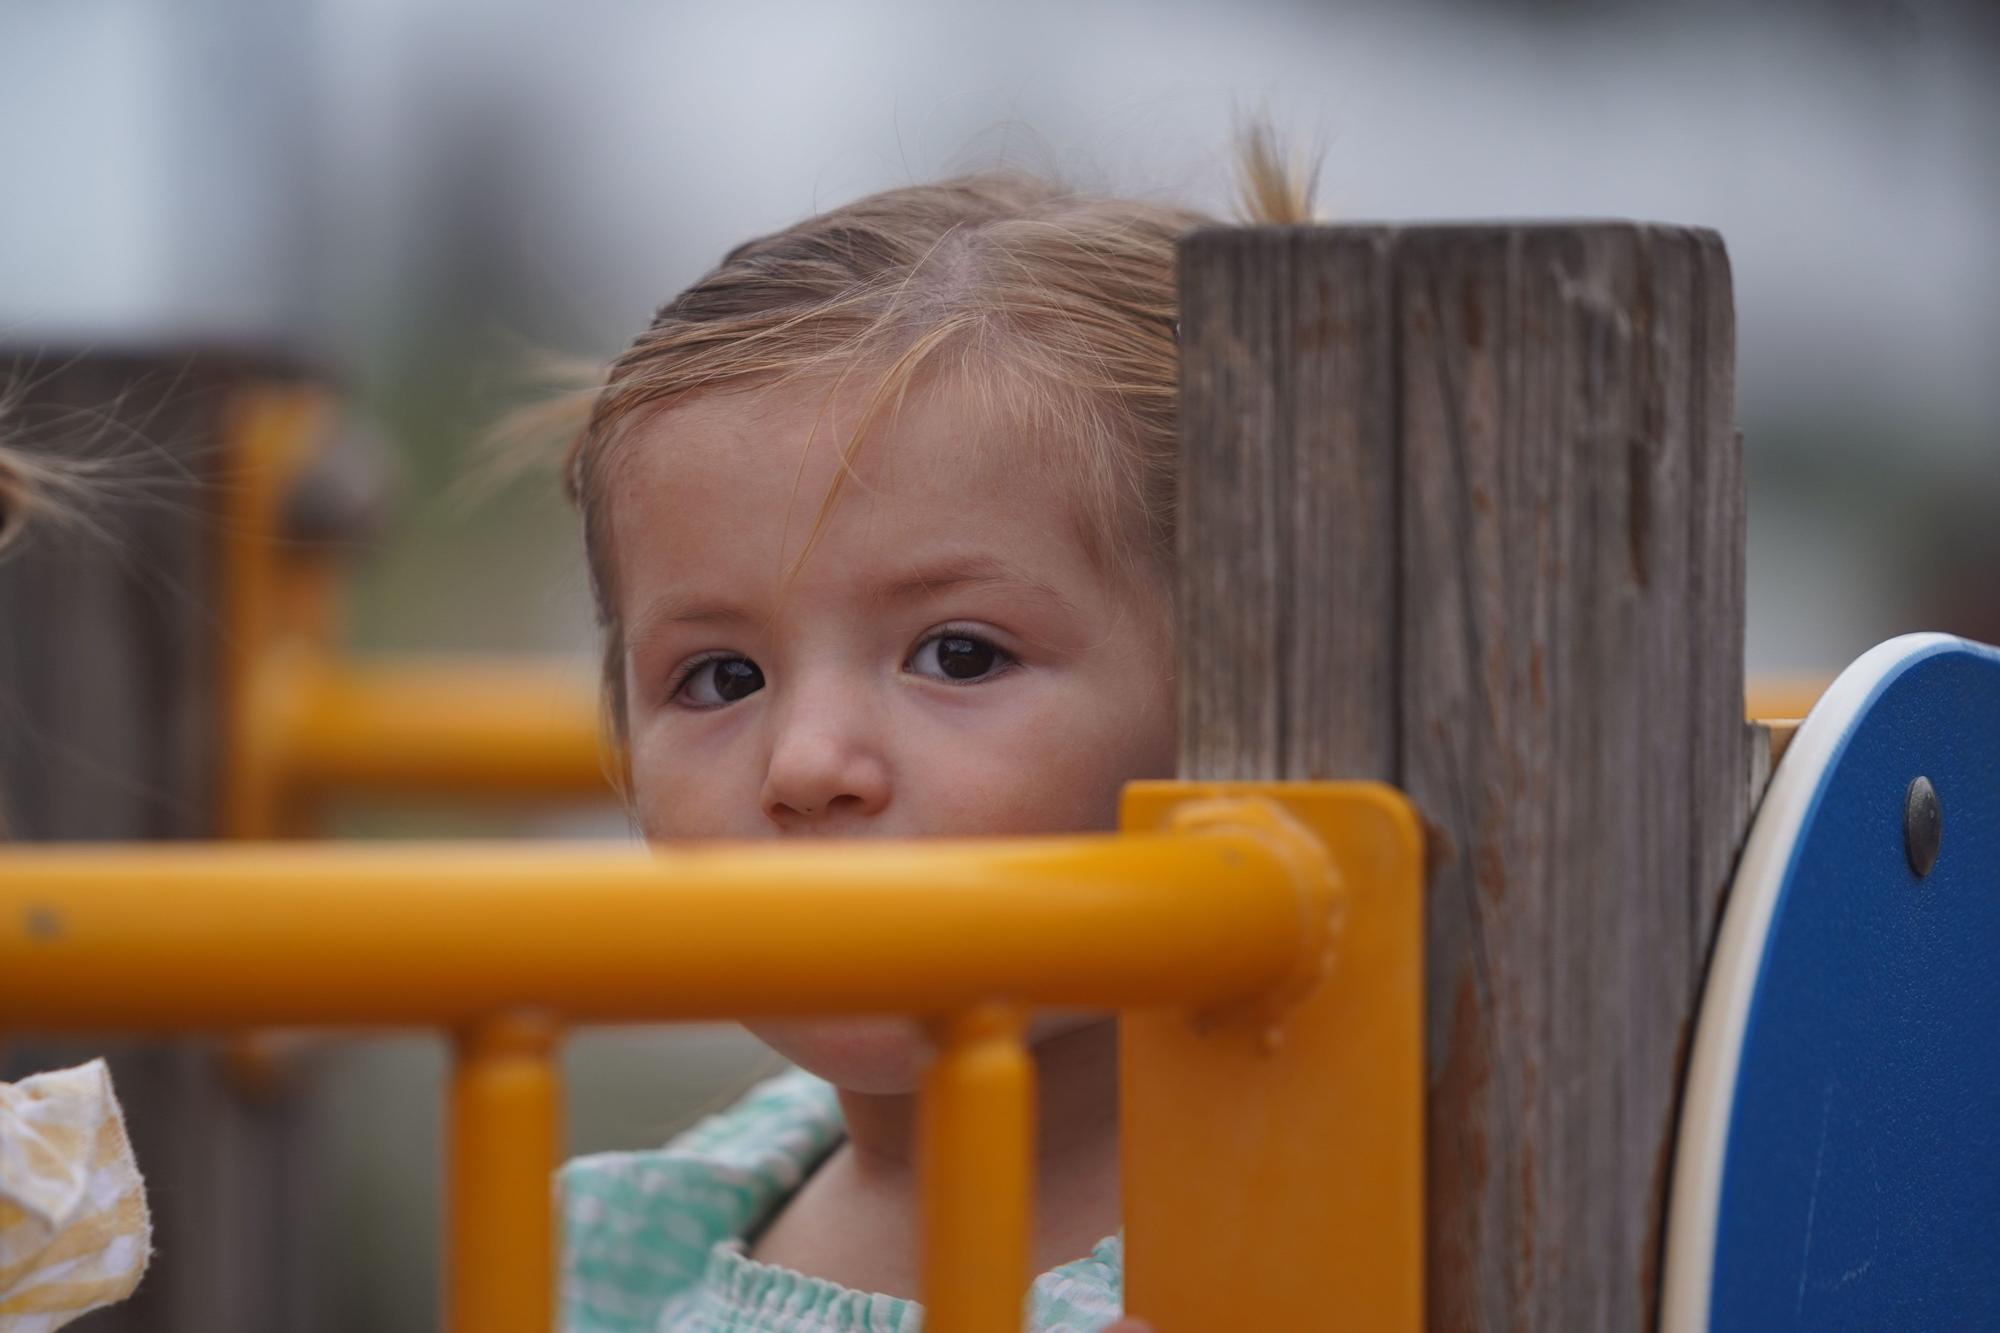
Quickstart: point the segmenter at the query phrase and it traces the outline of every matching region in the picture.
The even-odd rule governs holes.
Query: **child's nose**
[[[761,797],[763,812],[783,830],[799,832],[828,831],[849,819],[879,814],[889,804],[890,788],[887,765],[877,745],[878,734],[856,700],[831,697],[824,690],[813,697],[796,700],[791,708],[774,710],[776,731]]]

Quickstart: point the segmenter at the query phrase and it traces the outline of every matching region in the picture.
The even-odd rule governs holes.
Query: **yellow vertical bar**
[[[1034,1067],[1023,1043],[1024,1016],[1013,1006],[989,1003],[932,1022],[931,1032],[937,1051],[922,1086],[919,1148],[924,1222],[922,1284],[926,1333],[1021,1333],[1023,1302],[1029,1282],[1034,1120]]]
[[[308,454],[307,443],[325,431],[331,401],[323,389],[269,386],[241,390],[231,407],[228,426],[228,483],[221,496],[223,511],[216,526],[220,541],[221,683],[224,719],[218,819],[220,837],[257,838],[273,836],[283,803],[286,714],[290,658],[280,655],[284,587],[280,568],[283,552],[281,524],[284,501]]]
[[[560,1090],[554,1059],[557,1030],[551,1021],[536,1015],[502,1015],[484,1021],[458,1034],[450,1091],[447,1328],[455,1333],[548,1333],[554,1327],[555,1232],[552,1175],[558,1149]]]
[[[1125,1311],[1162,1333],[1337,1328],[1384,1333],[1420,1333],[1425,1328],[1423,846],[1415,811],[1398,791],[1368,783],[1155,783],[1128,784],[1121,815],[1127,831],[1184,825],[1192,801],[1272,801],[1339,858],[1332,948],[1318,980],[1280,1012],[1244,1007],[1222,1011],[1157,1006],[1121,1012],[1121,1158],[1125,1222]]]

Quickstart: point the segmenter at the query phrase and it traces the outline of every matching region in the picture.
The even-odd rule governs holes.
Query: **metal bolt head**
[[[1933,786],[1928,778],[1920,775],[1911,782],[1906,793],[1904,816],[1904,832],[1908,864],[1919,878],[1926,877],[1934,865],[1940,849],[1942,829],[1941,807]]]

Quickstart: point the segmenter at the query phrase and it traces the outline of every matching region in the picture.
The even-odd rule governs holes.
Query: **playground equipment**
[[[1124,1076],[1136,1093],[1124,1158],[1135,1197],[1198,1197],[1200,1210],[1147,1210],[1160,1299],[1202,1311],[1230,1296],[1193,1285],[1178,1258],[1246,1246],[1230,1220],[1252,1210],[1322,1239],[1341,1257],[1320,1270],[1258,1259],[1273,1313],[1297,1313],[1332,1273],[1372,1323],[1410,1327],[1420,1307],[1419,846],[1407,807],[1385,788],[1334,784],[1246,789],[1142,783],[1129,792],[1124,836],[866,848],[772,847],[640,855],[497,847],[22,850],[8,854],[0,912],[33,924],[5,954],[0,1006],[30,1027],[221,1030],[253,1024],[447,1027],[458,1034],[452,1086],[452,1327],[470,1330],[544,1330],[551,1324],[549,1177],[558,1143],[553,1049],[559,1024],[830,1012],[914,1012],[931,1018],[938,1051],[926,1081],[926,1301],[939,1327],[1011,1332],[1027,1280],[1032,1070],[1020,1043],[1026,1005],[1191,1010],[1210,1030],[1190,1038],[1178,1016],[1132,1020]],[[1310,1134],[1337,1113],[1349,1134]]]
[[[2000,975],[1991,953],[2000,936],[2000,651],[1942,635],[1919,633],[1880,644],[1843,672],[1799,731],[1773,777],[1744,850],[1705,989],[1676,1154],[1662,1329],[1981,1328],[2000,1326],[2000,1295],[1988,1240],[2000,1201],[2000,1095],[1990,1053],[2000,1014]]]
[[[1999,1014],[1976,947],[1994,936],[2000,655],[1949,640],[1891,644],[1859,662],[1793,737],[1767,795],[1773,736],[1744,722],[1741,451],[1733,423],[1733,334],[1726,258],[1708,232],[1612,225],[1216,230],[1183,245],[1182,783],[1134,787],[1117,836],[984,845],[635,856],[483,849],[16,850],[0,854],[0,1027],[223,1027],[266,1022],[432,1022],[455,1029],[452,1323],[469,1329],[546,1328],[552,1042],[565,1022],[893,1007],[930,1018],[940,1055],[927,1088],[927,1301],[934,1330],[1013,1328],[1025,1270],[1025,1007],[1080,1002],[1123,1011],[1128,1305],[1167,1333],[1236,1328],[2000,1327],[2000,1282],[1969,1256],[2000,1207],[1993,1092],[1965,1051]],[[498,737],[440,674],[348,666],[329,656],[324,571],[269,559],[291,443],[309,431],[313,400],[290,390],[239,396],[234,428],[262,490],[239,490],[222,612],[230,630],[222,826],[266,839],[327,790],[592,788],[577,698]],[[897,960],[803,946],[866,919]],[[801,931],[775,943],[738,933],[781,909]],[[1029,946],[1047,938],[1093,939],[1087,956]],[[495,699],[527,680],[487,675]]]

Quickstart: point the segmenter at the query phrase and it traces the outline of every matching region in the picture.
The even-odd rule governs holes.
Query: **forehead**
[[[1084,540],[1083,506],[1047,450],[947,393],[913,395],[849,446],[868,404],[862,395],[808,384],[708,394],[669,407],[636,424],[621,444],[606,500],[623,609],[672,585],[727,584],[732,595],[750,599],[771,594],[811,543],[811,556],[796,573],[796,588],[832,592],[893,579],[917,562],[993,557],[1072,596],[1105,590],[1099,568]]]

